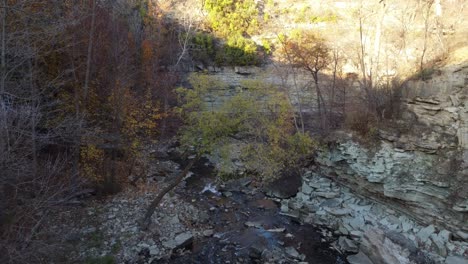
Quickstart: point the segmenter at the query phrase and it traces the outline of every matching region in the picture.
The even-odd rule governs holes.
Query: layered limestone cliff
[[[383,128],[378,131],[379,140],[370,144],[347,132],[338,132],[331,137],[329,150],[322,152],[317,160],[321,173],[347,186],[354,192],[373,199],[408,215],[423,225],[434,224],[452,231],[457,238],[466,240],[468,235],[468,73],[468,63],[462,61],[452,60],[452,64],[435,72],[429,81],[409,81],[403,91],[404,111],[402,119],[398,121],[399,125],[392,128]]]

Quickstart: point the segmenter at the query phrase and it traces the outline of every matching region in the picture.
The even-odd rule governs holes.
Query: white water
[[[219,196],[220,195],[222,194],[216,189],[216,186],[211,183],[208,183],[203,189],[200,193],[202,194],[206,192],[210,192],[214,194]]]

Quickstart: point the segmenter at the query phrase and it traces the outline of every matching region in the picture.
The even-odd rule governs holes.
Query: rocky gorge
[[[437,70],[426,80],[409,80],[402,85],[400,117],[387,125],[373,128],[372,137],[365,137],[346,129],[340,129],[325,136],[310,165],[297,173],[291,173],[267,186],[250,178],[243,178],[226,183],[216,179],[212,166],[217,167],[219,160],[213,156],[197,166],[179,187],[165,198],[154,216],[149,231],[140,230],[136,221],[151,201],[152,189],[139,189],[144,193],[123,192],[109,200],[84,209],[83,216],[75,226],[55,226],[55,233],[64,233],[64,228],[71,231],[64,242],[74,244],[75,249],[68,257],[78,261],[92,261],[112,255],[117,263],[327,263],[376,264],[411,263],[468,264],[468,193],[468,68],[465,61],[452,58],[452,63]],[[144,178],[145,186],[166,186],[171,177],[180,173],[182,165],[174,161],[175,146],[162,151],[148,149],[147,157],[155,161]],[[211,74],[229,82],[229,87],[221,93],[229,97],[241,82],[268,76],[268,68],[235,68],[219,70],[212,69]],[[248,175],[237,153],[231,153],[235,161],[231,173],[241,177]],[[278,84],[282,80],[272,77],[266,81]],[[76,217],[76,211],[67,216]]]
[[[304,175],[301,190],[294,198],[282,201],[282,212],[300,217],[304,222],[324,224],[332,227],[342,236],[336,243],[346,250],[357,253],[356,241],[360,243],[360,253],[351,259],[350,263],[367,263],[367,256],[374,263],[425,263],[429,262],[444,263],[467,263],[468,253],[467,241],[468,163],[467,127],[468,119],[468,69],[465,62],[454,59],[454,64],[441,69],[428,81],[408,81],[402,90],[403,118],[393,127],[380,128],[376,132],[377,140],[371,142],[348,132],[340,131],[328,136],[326,150],[320,151],[312,170]],[[421,258],[416,249],[432,253],[430,260]]]
[[[352,263],[467,263],[468,253],[468,203],[468,99],[468,68],[466,64],[466,49],[461,49],[452,54],[448,64],[435,70],[430,77],[424,80],[409,79],[402,85],[400,117],[390,124],[374,128],[372,138],[362,137],[349,130],[340,130],[327,135],[325,147],[318,151],[315,162],[303,176],[297,195],[291,198],[280,195],[272,195],[281,206],[281,213],[301,220],[301,222],[328,226],[340,236],[335,245],[346,253],[360,253],[347,259]],[[234,68],[230,70],[212,69],[212,74],[228,81],[231,86],[238,86],[242,81],[271,75],[265,73],[269,69]],[[266,81],[278,84],[281,80],[267,77]]]

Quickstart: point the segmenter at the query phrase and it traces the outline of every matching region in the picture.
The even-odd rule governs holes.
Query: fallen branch
[[[171,184],[163,189],[158,195],[151,203],[148,208],[143,218],[139,222],[141,229],[146,230],[151,222],[151,218],[159,204],[166,194],[176,187],[185,177],[196,162],[200,159],[201,155],[197,155],[194,159],[192,159],[189,163],[184,169]]]

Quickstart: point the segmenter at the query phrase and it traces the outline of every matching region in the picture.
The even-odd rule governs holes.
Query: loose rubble
[[[456,240],[450,231],[437,229],[434,225],[422,226],[406,216],[384,205],[372,202],[371,200],[353,195],[348,188],[340,186],[328,178],[322,177],[315,173],[308,171],[303,177],[303,182],[300,190],[295,197],[288,199],[277,199],[281,204],[281,212],[292,217],[296,217],[305,223],[325,225],[331,227],[339,237],[334,245],[344,252],[359,253],[348,257],[349,263],[468,263],[468,242],[461,240]]]

